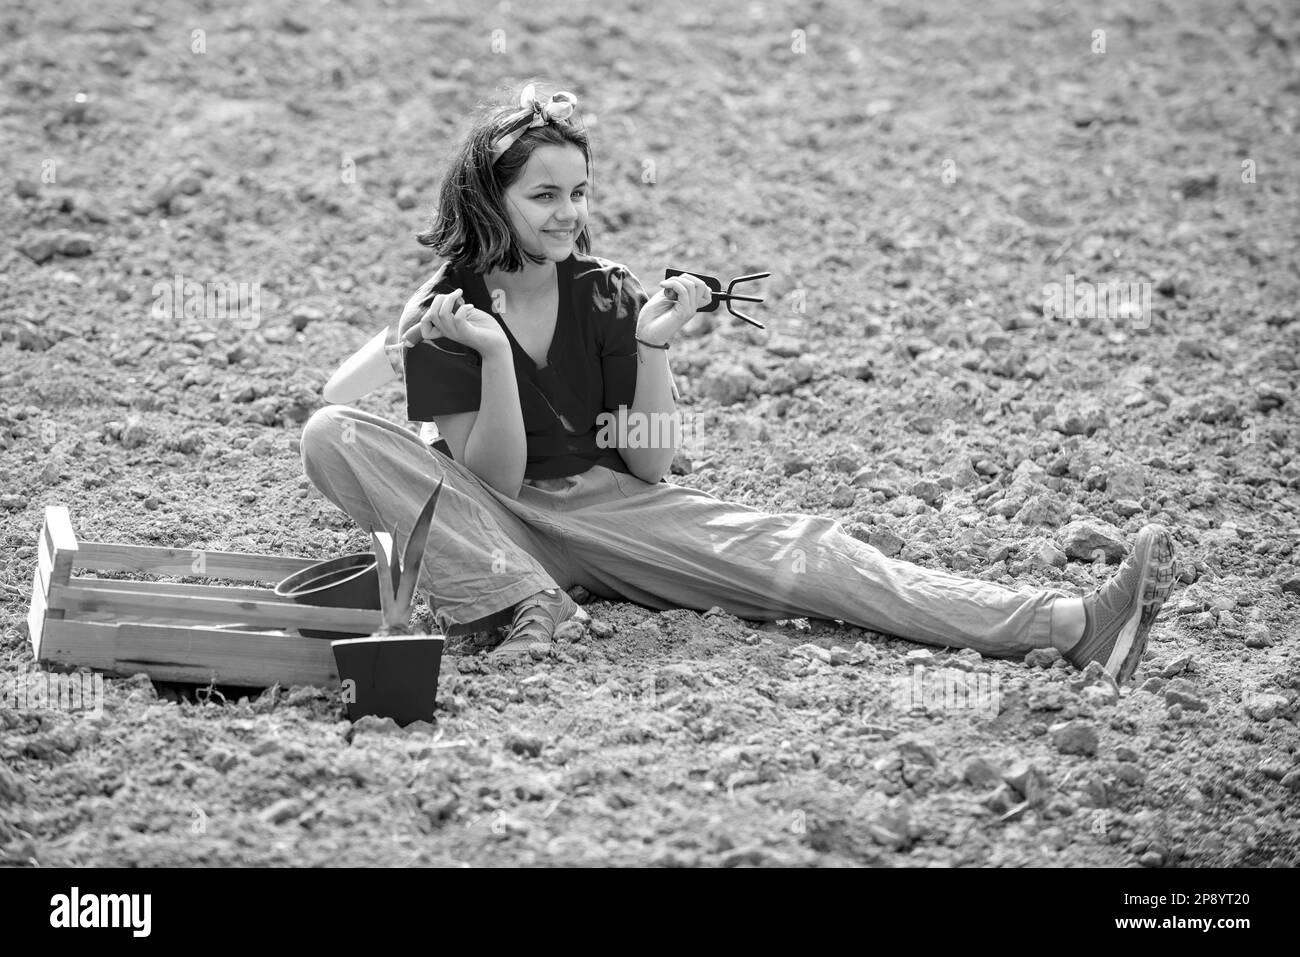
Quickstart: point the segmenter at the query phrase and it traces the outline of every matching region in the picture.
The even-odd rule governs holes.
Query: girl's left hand
[[[682,274],[659,282],[660,291],[648,301],[639,313],[637,327],[637,338],[656,345],[666,344],[693,318],[698,309],[710,303],[713,293],[709,286],[702,280],[690,274]],[[670,289],[675,299],[665,294]]]

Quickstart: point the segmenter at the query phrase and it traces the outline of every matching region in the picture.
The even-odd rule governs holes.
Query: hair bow
[[[523,113],[511,121],[506,131],[492,144],[492,158],[494,163],[528,129],[539,127],[552,123],[568,120],[572,116],[577,104],[577,97],[568,91],[555,92],[545,104],[536,98],[535,84],[529,84],[522,90],[519,102]]]

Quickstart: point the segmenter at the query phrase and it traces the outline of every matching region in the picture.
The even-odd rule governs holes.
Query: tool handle
[[[420,324],[418,322],[403,334],[403,340],[409,345],[413,346],[424,340],[423,337]],[[427,301],[421,304],[425,313],[431,307],[434,296],[431,295]],[[463,295],[458,295],[455,305],[456,310],[465,303]]]

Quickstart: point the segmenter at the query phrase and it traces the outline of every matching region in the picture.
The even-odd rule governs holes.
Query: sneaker
[[[576,603],[560,588],[552,588],[535,594],[521,601],[516,607],[513,622],[504,641],[491,652],[492,657],[504,658],[527,655],[533,645],[550,643],[556,627],[576,614],[578,610]]]
[[[1064,656],[1082,670],[1092,661],[1098,661],[1120,686],[1131,677],[1141,659],[1150,629],[1171,589],[1174,578],[1173,542],[1168,532],[1162,525],[1153,524],[1142,527],[1132,552],[1113,576],[1083,599],[1086,621],[1083,636]]]

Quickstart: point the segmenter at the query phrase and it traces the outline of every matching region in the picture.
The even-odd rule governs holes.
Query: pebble
[[[1279,694],[1255,692],[1247,695],[1244,703],[1244,707],[1248,715],[1255,720],[1266,722],[1286,712],[1288,703],[1287,697]]]
[[[1095,755],[1099,743],[1097,731],[1092,724],[1079,720],[1073,720],[1052,725],[1049,729],[1053,746],[1059,751],[1065,754]]]
[[[300,305],[294,308],[290,316],[290,322],[294,330],[300,332],[305,330],[310,323],[323,321],[326,317],[325,312],[317,307],[306,305]]]
[[[574,643],[581,641],[585,634],[585,630],[581,623],[570,620],[563,623],[556,628],[553,635],[554,641]]]
[[[0,496],[0,507],[12,511],[22,510],[28,505],[28,498],[19,494],[4,494]]]
[[[962,775],[965,782],[973,787],[984,788],[990,787],[998,782],[1000,776],[996,767],[987,760],[981,757],[973,757],[968,760],[963,767]]]
[[[87,233],[61,233],[58,237],[58,252],[63,255],[77,257],[89,255],[94,249],[94,237]]]
[[[1061,652],[1055,648],[1040,648],[1030,651],[1024,658],[1025,665],[1031,668],[1049,669],[1057,661],[1062,658]]]
[[[827,664],[832,664],[832,656],[830,650],[815,644],[809,643],[805,643],[794,648],[790,651],[792,656],[805,658],[811,660],[817,660]]]
[[[1202,699],[1185,691],[1170,687],[1165,692],[1165,703],[1170,706],[1177,705],[1186,710],[1207,711],[1210,706]]]
[[[836,485],[831,494],[831,506],[837,508],[847,508],[853,506],[856,501],[856,492],[853,488],[846,484],[841,482]]]
[[[1160,673],[1163,678],[1172,678],[1185,672],[1195,670],[1193,656],[1189,654],[1185,654],[1175,658],[1167,664],[1163,666]]]
[[[521,756],[530,757],[538,757],[541,753],[544,744],[538,736],[524,734],[512,733],[507,735],[504,742],[506,749]]]
[[[353,723],[353,734],[363,733],[380,734],[401,734],[401,729],[392,717],[381,717],[372,714],[363,716]]]
[[[914,496],[932,507],[938,507],[943,501],[943,489],[938,483],[927,479],[922,479],[911,484],[906,493]]]
[[[609,639],[614,633],[614,629],[612,625],[605,621],[600,619],[592,619],[589,626],[592,636],[598,639]]]
[[[52,258],[58,250],[58,243],[54,235],[43,235],[18,243],[17,250],[38,264],[42,264]]]
[[[1044,542],[1037,551],[1037,558],[1042,564],[1051,567],[1064,568],[1068,561],[1068,555],[1051,542]]]
[[[282,798],[261,811],[257,817],[264,822],[275,824],[280,824],[301,814],[304,807],[303,801],[293,798]]]
[[[1275,642],[1268,626],[1258,622],[1251,622],[1245,628],[1245,642],[1246,647],[1258,649],[1272,646]]]
[[[1042,794],[1044,783],[1043,775],[1033,764],[1026,760],[1017,760],[1002,776],[1003,781],[1025,800],[1033,803]]]

